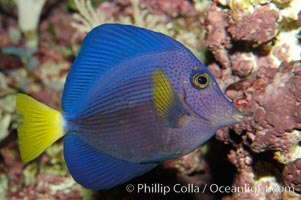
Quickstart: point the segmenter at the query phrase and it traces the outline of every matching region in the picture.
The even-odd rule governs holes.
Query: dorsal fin
[[[77,109],[78,103],[83,95],[86,93],[96,80],[108,70],[128,59],[138,56],[165,51],[170,49],[185,48],[182,44],[163,34],[155,32],[142,28],[129,25],[115,24],[105,24],[95,28],[90,32],[87,35],[84,40],[80,51],[70,70],[66,81],[63,95],[62,108],[67,113]]]

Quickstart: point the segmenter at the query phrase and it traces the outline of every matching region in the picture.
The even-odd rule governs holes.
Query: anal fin
[[[104,189],[109,189],[117,185],[121,184],[150,170],[158,164],[150,163],[152,164],[144,164],[136,163],[124,160],[118,159],[107,154],[101,152],[94,148],[84,141],[77,135],[73,133],[69,133],[64,139],[64,155],[67,166],[74,179],[79,183],[85,187],[91,189],[95,190]]]

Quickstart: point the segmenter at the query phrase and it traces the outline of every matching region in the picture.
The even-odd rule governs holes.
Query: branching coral
[[[71,26],[79,30],[80,32],[85,33],[89,32],[93,28],[104,23],[116,22],[119,21],[123,23],[134,24],[138,26],[143,27],[154,28],[160,18],[154,16],[150,17],[149,12],[140,8],[139,0],[130,0],[130,5],[132,9],[132,17],[125,15],[120,15],[116,18],[113,13],[109,13],[112,15],[108,15],[104,11],[107,7],[111,6],[105,3],[101,5],[103,9],[97,9],[92,6],[91,0],[74,0],[77,9],[78,9],[79,13],[75,13],[73,16],[77,22],[71,22]]]
[[[110,20],[106,19],[106,16],[102,13],[94,9],[91,2],[91,0],[74,0],[77,10],[78,8],[79,13],[76,13],[73,15],[74,19],[78,21],[79,22],[71,22],[71,26],[72,26],[77,29],[81,32],[86,33],[90,31],[93,28],[105,22],[110,22]]]
[[[126,24],[131,24],[142,27],[148,28],[152,30],[164,33],[171,36],[187,45],[195,54],[204,59],[205,46],[203,45],[204,29],[200,26],[203,22],[202,16],[205,10],[209,5],[208,1],[203,1],[202,3],[196,2],[195,6],[185,0],[179,0],[175,1],[171,0],[158,1],[160,0],[152,1],[139,0],[121,1],[114,1],[110,3],[106,2],[99,4],[94,8],[91,3],[91,0],[74,0],[79,13],[75,13],[74,15],[75,22],[71,22],[71,25],[81,33],[85,34],[94,27],[101,24],[106,23],[114,22]],[[198,12],[196,9],[198,6]]]

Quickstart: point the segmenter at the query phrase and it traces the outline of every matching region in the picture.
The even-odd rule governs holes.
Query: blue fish
[[[194,150],[211,138],[220,127],[232,124],[241,121],[242,115],[224,95],[207,67],[194,56],[185,46],[166,35],[130,25],[114,24],[104,24],[93,29],[85,38],[79,54],[72,65],[65,84],[62,99],[62,112],[57,111],[43,104],[24,94],[18,94],[16,98],[16,111],[20,114],[18,132],[19,147],[22,159],[26,162],[33,160],[58,139],[64,136],[64,155],[67,166],[74,179],[86,188],[95,189],[107,189],[130,180],[152,169],[161,161],[182,156]]]

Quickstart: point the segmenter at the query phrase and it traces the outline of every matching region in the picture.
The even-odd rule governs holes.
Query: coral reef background
[[[301,42],[301,0],[249,0],[245,1],[223,0],[151,0],[113,0],[109,1],[99,0],[90,1],[84,0],[55,0],[41,1],[41,13],[33,14],[37,8],[23,10],[22,15],[28,16],[28,20],[40,21],[37,26],[25,31],[18,18],[21,14],[19,1],[0,0],[0,199],[147,199],[162,198],[162,194],[148,194],[128,193],[125,189],[126,184],[107,191],[92,191],[84,189],[74,181],[68,172],[63,159],[61,142],[56,143],[35,161],[26,164],[21,161],[17,145],[15,102],[16,92],[24,92],[54,108],[59,109],[62,90],[69,68],[79,49],[83,38],[88,31],[99,24],[111,22],[133,24],[165,33],[182,42],[196,54],[209,68],[226,94],[246,116],[241,123],[220,129],[212,140],[193,152],[181,158],[164,162],[160,167],[130,182],[131,184],[146,183],[150,185],[156,183],[172,186],[178,183],[182,185],[193,184],[202,188],[209,184],[237,188],[247,186],[254,189],[262,188],[258,191],[213,191],[209,189],[198,193],[170,193],[164,198],[194,199],[300,199],[301,189]],[[280,190],[288,187],[292,190]]]

